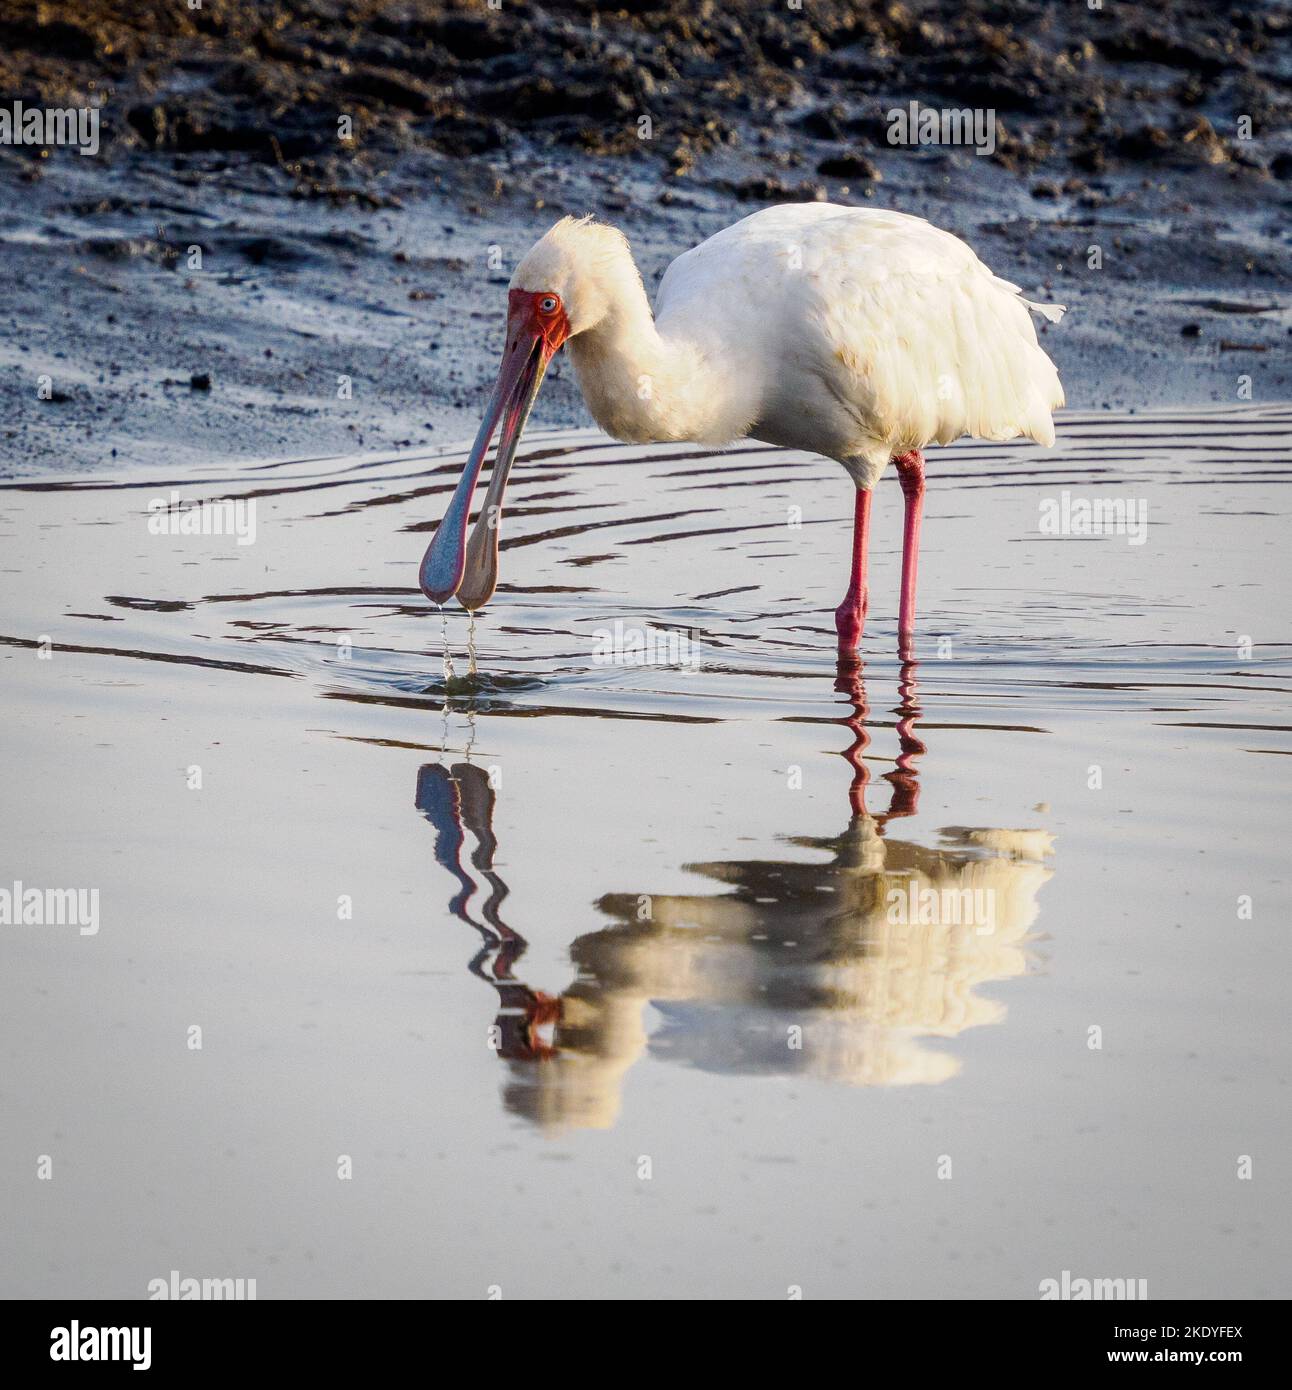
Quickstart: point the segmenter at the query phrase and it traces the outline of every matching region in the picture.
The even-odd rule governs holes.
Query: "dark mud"
[[[0,97],[48,106],[101,105],[100,154],[0,146],[0,275],[13,290],[0,316],[0,467],[9,472],[101,466],[117,452],[274,454],[399,447],[467,434],[491,369],[503,288],[515,260],[557,214],[591,211],[622,224],[648,278],[702,236],[767,202],[819,198],[912,210],[964,235],[999,272],[1074,309],[1046,338],[1077,405],[1287,398],[1292,75],[1287,13],[1275,5],[1233,9],[1196,0],[1144,7],[989,3],[686,3],[449,5],[392,1],[174,4],[166,0],[60,6],[12,0],[0,7]],[[892,146],[886,113],[909,104],[994,110],[998,125],[991,155],[956,146]],[[540,422],[580,421],[582,407],[565,371],[540,402]]]
[[[928,103],[989,107],[1014,118],[998,158],[1012,167],[1058,159],[1094,173],[1120,161],[1235,163],[1260,171],[1275,163],[1277,152],[1243,148],[1231,136],[1242,114],[1267,131],[1288,117],[1284,45],[1292,22],[1282,7],[1218,6],[1208,0],[1179,0],[1152,8],[933,0],[906,4],[827,0],[772,8],[760,0],[690,3],[632,0],[623,3],[400,3],[396,0],[290,0],[280,3],[210,0],[196,10],[164,0],[89,0],[72,8],[17,0],[0,23],[4,87],[54,105],[98,89],[112,108],[111,139],[118,145],[253,157],[303,171],[308,192],[348,186],[356,162],[379,168],[384,155],[418,148],[463,158],[486,154],[526,137],[598,153],[660,156],[678,172],[717,144],[772,141],[787,131],[824,144],[884,144],[884,111],[914,93]],[[340,149],[336,121],[343,112],[354,119],[353,149]],[[659,128],[645,141],[636,124],[644,113]]]

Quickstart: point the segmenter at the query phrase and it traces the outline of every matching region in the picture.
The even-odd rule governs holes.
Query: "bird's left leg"
[[[905,500],[902,571],[899,616],[899,654],[904,661],[912,660],[914,647],[915,598],[920,530],[925,486],[923,454],[917,449],[894,458]]]
[[[858,488],[856,492],[854,519],[852,562],[848,591],[835,613],[840,653],[853,653],[858,646],[863,629],[868,604],[867,565],[871,495],[870,490]]]

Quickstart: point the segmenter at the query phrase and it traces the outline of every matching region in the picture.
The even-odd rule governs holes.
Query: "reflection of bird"
[[[1049,446],[1055,441],[1051,412],[1064,401],[1056,369],[1038,344],[1029,309],[1057,322],[1063,308],[1025,301],[1018,287],[993,275],[964,242],[916,217],[880,210],[808,204],[768,208],[736,223],[675,260],[662,278],[653,314],[625,238],[615,228],[565,217],[524,256],[511,280],[505,350],[495,388],[457,488],[421,564],[420,587],[437,604],[453,596],[474,611],[495,592],[502,498],[520,436],[549,360],[567,339],[588,407],[600,426],[618,438],[637,442],[690,440],[717,445],[745,437],[825,455],[842,463],[856,486],[852,567],[848,591],[835,616],[841,650],[857,648],[867,607],[866,563],[871,490],[892,459],[906,498],[899,634],[904,657],[912,649],[917,555],[924,486],[923,448],[968,434],[996,441],[1026,436]],[[466,527],[476,481],[500,420],[501,438],[486,500],[468,546]]]
[[[709,1070],[809,1074],[850,1084],[875,1085],[942,1081],[959,1069],[953,1057],[924,1051],[916,1040],[923,1035],[949,1037],[1004,1016],[1003,1006],[974,994],[977,985],[1022,974],[1026,964],[1021,943],[1036,916],[1036,893],[1051,874],[1042,863],[1051,841],[1043,831],[994,831],[1003,852],[982,853],[973,830],[934,849],[884,838],[876,820],[861,815],[835,839],[794,842],[833,855],[828,865],[787,860],[700,864],[689,867],[732,887],[726,895],[655,898],[648,926],[631,924],[635,900],[610,895],[600,905],[628,926],[576,942],[576,963],[593,973],[604,988],[638,993],[662,1009],[668,1023],[651,1041],[652,1050]]]
[[[839,685],[854,706],[847,723],[858,739],[846,753],[854,768],[850,822],[837,838],[792,840],[799,850],[824,852],[828,858],[719,862],[687,866],[729,890],[718,895],[660,896],[609,894],[598,905],[615,923],[579,937],[570,946],[577,979],[558,997],[540,994],[510,979],[510,959],[497,986],[507,1026],[500,1051],[511,1061],[507,1107],[549,1128],[610,1126],[618,1114],[622,1076],[644,1053],[723,1073],[806,1075],[854,1086],[941,1082],[958,1071],[957,1059],[922,1045],[1004,1017],[1003,1006],[976,993],[979,985],[1021,974],[1052,842],[1046,831],[947,827],[935,849],[888,836],[891,821],[914,814],[918,796],[915,759],[926,750],[913,731],[918,713],[913,665],[904,669],[896,727],[901,747],[887,812],[875,815],[866,809],[866,701],[858,667],[841,668]],[[421,769],[417,805],[438,825],[437,856],[463,884],[474,886],[459,863],[464,823],[480,845],[471,860],[494,889],[482,913],[491,923],[484,953],[520,939],[497,918],[502,889],[493,865],[492,795],[482,770],[458,764],[451,775],[435,765]],[[660,1011],[664,1025],[648,1035],[646,1004]],[[470,890],[450,904],[465,921]],[[456,782],[475,791],[446,793]]]

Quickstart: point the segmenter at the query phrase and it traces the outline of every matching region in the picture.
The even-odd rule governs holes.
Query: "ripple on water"
[[[225,1149],[253,1154],[258,1186],[279,1195],[300,1190],[300,1134],[362,1131],[391,1182],[405,1169],[419,1255],[501,1231],[502,1266],[543,1279],[593,1214],[599,1253],[639,1240],[616,1200],[597,1205],[609,1149],[570,1145],[580,1181],[545,1181],[540,1134],[632,1122],[632,1152],[658,1154],[670,1199],[651,1204],[655,1250],[671,1261],[714,1191],[764,1293],[838,1231],[839,1199],[863,1170],[877,1192],[840,1257],[889,1250],[882,1277],[922,1288],[943,1264],[949,1297],[965,1292],[928,1202],[933,1159],[953,1132],[971,1227],[1025,1209],[975,1280],[1016,1298],[1018,1269],[1119,1267],[1080,1254],[1092,1229],[1123,1249],[1123,1201],[1091,1217],[1090,1172],[1107,1170],[1109,1133],[1141,1226],[1181,1236],[1178,1263],[1197,1257],[1179,1210],[1204,1210],[1232,1233],[1233,1264],[1213,1273],[1227,1291],[1276,1279],[1250,1240],[1250,1201],[1226,1151],[1198,1142],[1197,1114],[1246,1153],[1278,1153],[1281,1078],[1268,1046],[1286,1015],[1285,853],[1279,833],[1290,668],[1284,523],[1292,408],[1064,417],[1056,450],[969,443],[932,453],[921,570],[919,662],[895,658],[901,497],[890,479],[876,497],[865,666],[836,668],[832,614],[846,580],[851,496],[837,466],[765,447],[626,449],[588,431],[536,434],[516,470],[502,537],[502,588],[480,618],[430,606],[414,585],[419,557],[452,488],[462,453],[210,467],[199,477],[8,486],[0,633],[12,707],[6,783],[23,801],[10,831],[22,873],[53,844],[111,892],[111,928],[71,966],[64,938],[30,937],[12,957],[14,1037],[42,1039],[16,1074],[21,1108],[58,1133],[69,1075],[192,1142],[190,1173]],[[175,488],[188,498],[256,500],[256,542],[150,534],[147,503]],[[1065,496],[1143,502],[1145,538],[1049,536],[1039,522]],[[176,1090],[169,1037],[196,1012],[219,1022],[219,1065]],[[752,1156],[791,1153],[804,1179],[789,1190],[730,1186]],[[156,1228],[153,1187],[132,1181],[109,1195],[134,1230]],[[266,1238],[260,1211],[236,1231],[248,1249]],[[456,1244],[423,1225],[464,1214]],[[44,1258],[60,1237],[46,1225],[27,1246]],[[274,1248],[299,1245],[291,1206]],[[189,795],[191,765],[208,766],[207,792]],[[1107,1028],[1108,1052],[1087,1048],[1091,1022]],[[32,661],[45,647],[87,659]],[[90,1024],[114,1046],[84,1049]]]
[[[849,495],[841,470],[826,461],[754,444],[718,452],[690,446],[626,447],[588,430],[537,434],[515,471],[501,545],[504,585],[474,625],[455,605],[439,613],[413,587],[418,557],[457,475],[462,453],[253,464],[188,480],[136,477],[11,485],[7,505],[34,513],[45,557],[58,552],[61,531],[73,527],[83,563],[59,571],[61,605],[40,619],[69,648],[295,677],[329,697],[676,718],[795,718],[814,703],[833,664],[832,611],[847,574]],[[1031,709],[1202,709],[1280,695],[1289,652],[1259,575],[1281,562],[1278,492],[1288,481],[1292,409],[1255,407],[1063,417],[1056,450],[969,441],[931,453],[921,576],[920,658],[943,698],[977,713],[1026,699]],[[874,524],[866,669],[893,675],[900,501],[891,479],[883,480]],[[146,531],[146,501],[175,489],[188,500],[230,498],[257,502],[256,543],[241,548],[229,537],[154,537]],[[1125,498],[1148,508],[1145,539],[1043,535],[1040,514],[1064,498]],[[132,593],[95,594],[94,575],[130,572]],[[1199,509],[1198,483],[1211,484],[1215,501],[1242,496],[1242,510]],[[30,605],[48,601],[50,571],[36,555]],[[22,641],[31,623],[25,611],[4,623],[9,641]]]

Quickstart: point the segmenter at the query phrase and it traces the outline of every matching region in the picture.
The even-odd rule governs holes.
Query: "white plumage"
[[[924,1045],[1003,1018],[1006,1008],[978,987],[1025,973],[1027,935],[1038,914],[1038,893],[1051,876],[1052,837],[1046,831],[949,828],[939,849],[885,837],[875,819],[861,814],[837,839],[805,843],[834,853],[834,862],[722,862],[689,866],[691,871],[733,887],[727,894],[654,895],[649,922],[638,920],[636,895],[607,895],[597,906],[618,920],[613,926],[581,936],[569,948],[580,977],[561,996],[552,1057],[541,1067],[513,1065],[517,1084],[508,1088],[508,1104],[548,1128],[610,1128],[619,1114],[624,1075],[649,1050],[660,1059],[716,1072],[812,1077],[854,1086],[936,1085],[960,1071],[959,1058]],[[990,930],[968,916],[955,921],[894,911],[893,893],[903,900],[990,902]],[[803,1027],[804,1047],[786,1048],[787,1030],[796,1023]],[[664,1017],[653,1038],[647,1030],[647,1004]],[[820,892],[825,877],[834,891]]]
[[[684,439],[722,445],[744,436],[822,454],[843,463],[861,488],[871,488],[891,457],[967,434],[998,441],[1023,435],[1050,446],[1054,438],[1051,412],[1065,400],[1055,367],[1038,343],[1029,308],[1057,322],[1061,307],[1029,303],[1014,285],[995,276],[963,241],[912,215],[815,203],[768,208],[725,229],[672,262],[661,281],[653,317],[625,239],[616,229],[569,217],[556,224],[519,264],[512,287],[561,293],[571,325],[569,347],[590,411],[613,436],[635,442]]]
[[[734,224],[672,262],[662,279],[653,313],[623,233],[588,219],[563,218],[523,257],[510,283],[507,340],[497,384],[457,487],[418,573],[423,592],[437,604],[453,596],[475,611],[495,593],[503,495],[516,447],[548,361],[567,342],[587,405],[602,429],[625,442],[692,441],[721,446],[744,436],[833,458],[846,467],[856,487],[851,573],[847,593],[834,615],[841,655],[851,655],[860,641],[869,600],[866,570],[872,490],[888,462],[895,462],[905,498],[898,643],[904,660],[913,656],[916,574],[924,491],[923,447],[969,434],[993,441],[1025,436],[1047,446],[1055,442],[1051,412],[1065,401],[1055,366],[1039,346],[1029,309],[1057,322],[1063,309],[1024,300],[1017,286],[995,276],[963,241],[915,217],[887,211],[809,204],[769,208]],[[475,484],[499,422],[503,430],[484,506],[468,545],[466,533]]]

